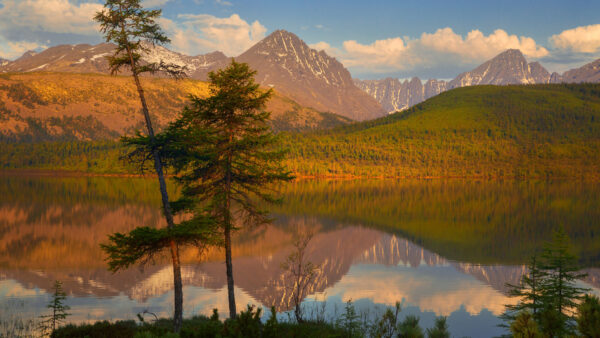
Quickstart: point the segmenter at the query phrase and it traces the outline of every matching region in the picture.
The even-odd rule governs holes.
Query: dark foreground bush
[[[227,337],[262,337],[266,338],[285,337],[343,337],[345,332],[342,328],[337,328],[333,325],[327,323],[307,322],[301,323],[279,322],[275,319],[269,319],[265,324],[261,320],[261,309],[255,309],[249,307],[247,311],[243,311],[235,320],[229,320],[221,321],[216,312],[210,317],[198,316],[184,320],[180,334],[178,335],[171,332],[172,325],[171,321],[163,319],[150,323],[137,324],[133,321],[117,321],[113,323],[103,321],[92,324],[68,325],[60,328],[55,331],[52,337],[88,337],[92,338],[107,337],[130,337],[143,338],[166,337],[198,338]]]

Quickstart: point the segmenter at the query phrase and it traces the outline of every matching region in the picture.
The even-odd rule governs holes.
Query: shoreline
[[[476,175],[460,175],[438,176],[386,176],[382,175],[372,176],[358,176],[349,174],[337,175],[310,175],[294,173],[294,181],[305,180],[439,180],[448,179],[483,180],[491,181],[496,180],[541,180],[545,181],[558,180],[581,181],[589,182],[592,181],[599,181],[599,179],[594,177],[563,177],[559,176],[553,177],[539,177],[533,176],[529,177],[521,176],[498,176]],[[0,177],[5,176],[28,176],[51,177],[103,177],[126,178],[156,178],[156,174],[151,173],[145,174],[115,173],[100,173],[54,169],[0,169]],[[165,175],[172,178],[175,175]]]

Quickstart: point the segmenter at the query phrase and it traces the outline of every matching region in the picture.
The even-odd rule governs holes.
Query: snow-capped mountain
[[[226,55],[219,51],[201,55],[194,56],[190,56],[172,51],[164,47],[156,45],[157,46],[146,45],[147,52],[142,54],[142,59],[149,63],[159,63],[162,61],[168,64],[174,64],[180,66],[185,67],[187,75],[191,78],[205,80],[207,76],[208,72],[221,68],[227,65],[230,60]]]
[[[102,43],[94,46],[88,44],[68,45],[61,45],[49,48],[39,53],[28,52],[18,59],[0,67],[0,72],[28,72],[41,71],[87,73],[110,73],[107,57],[114,52],[115,44]],[[186,67],[189,76],[193,78],[205,77],[209,70],[220,68],[230,60],[221,52],[215,52],[204,55],[190,56],[171,51],[163,47],[146,45],[147,52],[143,53],[142,59],[147,62],[158,62],[162,61]]]
[[[524,56],[519,50],[509,49],[470,71],[462,73],[452,80],[448,82],[441,80],[428,80],[423,86],[418,78],[414,78],[409,81],[402,82],[397,79],[389,78],[378,80],[354,80],[356,85],[374,98],[389,112],[401,111],[440,93],[450,89],[467,86],[478,85],[540,84],[551,83],[564,83],[600,82],[600,59],[576,69],[570,70],[561,75],[555,72],[551,74],[538,62],[528,63]]]
[[[109,70],[105,56],[109,55],[114,49],[114,45],[110,44],[99,44],[94,46],[87,44],[81,44],[77,45],[61,45],[49,48],[39,53],[31,51],[27,52],[21,57],[12,62],[0,67],[0,72],[26,72],[41,71],[68,72],[87,73],[91,72],[98,73],[107,73]]]
[[[237,61],[248,63],[252,68],[258,71],[256,79],[261,85],[273,88],[303,105],[312,107],[320,111],[327,111],[339,114],[355,120],[364,120],[383,116],[385,112],[379,103],[354,85],[352,78],[348,70],[334,58],[329,56],[323,51],[317,51],[311,48],[294,34],[283,30],[277,30],[236,58]]]

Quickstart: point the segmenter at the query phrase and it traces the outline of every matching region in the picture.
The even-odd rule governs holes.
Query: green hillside
[[[295,172],[312,175],[401,176],[480,176],[499,177],[528,176],[545,177],[576,176],[597,177],[600,170],[600,84],[583,85],[486,86],[466,87],[449,91],[432,98],[408,110],[376,120],[352,125],[332,130],[305,134],[290,134],[283,140],[290,149],[288,164]]]
[[[311,176],[355,176],[420,177],[441,176],[524,177],[571,177],[600,178],[600,84],[586,84],[582,85],[483,86],[460,88],[443,93],[412,108],[377,120],[349,125],[329,130],[304,133],[290,132],[281,134],[281,145],[290,150],[286,163],[296,174]],[[0,144],[0,162],[3,168],[44,168],[78,170],[98,172],[121,172],[133,170],[117,160],[122,150],[119,145],[111,142],[95,143],[70,142],[66,143],[18,144]]]

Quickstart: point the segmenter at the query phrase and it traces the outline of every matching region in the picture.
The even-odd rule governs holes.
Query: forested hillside
[[[295,172],[312,175],[405,176],[476,176],[505,177],[510,176],[563,177],[598,176],[600,169],[600,84],[587,85],[476,86],[455,89],[432,98],[408,110],[376,120],[352,125],[332,130],[305,134],[287,134],[283,145],[290,149],[287,165]]]
[[[310,176],[353,176],[420,177],[443,176],[494,177],[571,177],[600,178],[600,84],[564,85],[492,86],[478,86],[455,89],[430,99],[408,110],[379,119],[326,130],[305,133],[287,132],[281,134],[281,146],[290,149],[286,163],[296,174]],[[110,142],[96,143],[56,143],[1,145],[0,162],[4,168],[45,168],[79,170],[98,172],[117,172],[130,171],[117,159],[122,150],[118,144]]]

